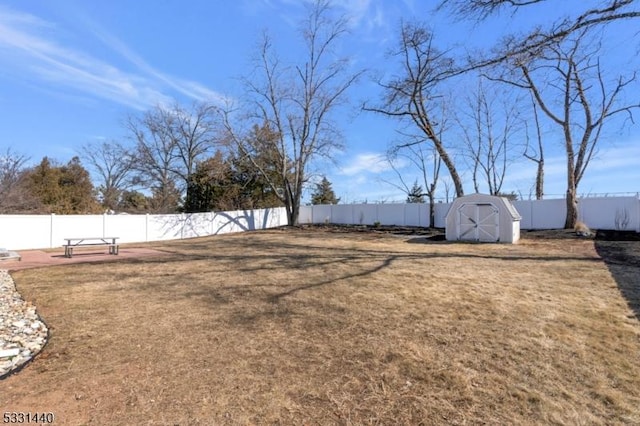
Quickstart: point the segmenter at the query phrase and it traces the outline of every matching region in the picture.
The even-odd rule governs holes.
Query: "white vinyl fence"
[[[64,243],[64,238],[98,237],[119,237],[118,243],[141,242],[180,239],[277,227],[287,224],[285,208],[266,209],[223,212],[163,215],[0,215],[0,247],[10,250],[19,250],[61,247]]]
[[[307,224],[322,224],[322,223],[371,225],[377,222],[383,225],[414,226],[429,226],[429,204],[351,204],[349,205],[325,205],[305,206],[301,208],[300,223]],[[579,200],[579,219],[594,229],[603,229],[634,230],[640,233],[640,198],[634,197],[605,197],[583,198]],[[541,229],[558,229],[564,226],[566,211],[566,201],[561,199],[518,201],[513,203],[522,217],[520,228],[524,230]],[[435,207],[435,227],[445,228],[445,218],[451,203],[437,203]]]
[[[119,237],[119,243],[141,242],[180,239],[277,227],[287,224],[285,208],[271,209],[167,215],[0,215],[0,249],[17,250],[61,247],[64,243],[64,238],[89,237]],[[414,226],[428,226],[429,204],[351,204],[347,205],[328,205],[302,206],[299,219],[301,224],[320,224],[324,223],[372,225],[376,222],[385,225]],[[640,230],[640,198],[636,197],[616,197],[582,198],[579,202],[579,218],[591,228],[598,229]],[[565,199],[515,201],[514,205],[522,217],[520,228],[524,230],[535,229],[557,229],[563,227],[566,213]],[[435,226],[445,228],[445,219],[450,203],[438,203],[435,207]]]

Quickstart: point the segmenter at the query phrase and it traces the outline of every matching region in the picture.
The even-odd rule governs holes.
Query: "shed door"
[[[469,241],[495,242],[499,241],[499,209],[494,205],[490,203],[476,203],[472,204],[464,204],[458,208],[458,226],[459,232],[458,239]]]

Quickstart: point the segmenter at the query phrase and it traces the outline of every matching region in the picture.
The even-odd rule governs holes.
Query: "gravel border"
[[[36,307],[23,299],[17,290],[13,279],[7,270],[0,270],[0,380],[4,379],[22,368],[36,356],[45,346],[49,337],[49,329],[36,312]]]

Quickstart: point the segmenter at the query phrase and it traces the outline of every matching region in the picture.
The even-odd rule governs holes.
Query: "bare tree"
[[[448,203],[454,198],[455,198],[454,192],[452,186],[452,182],[449,178],[445,178],[441,181],[443,181],[445,200],[446,203]]]
[[[121,143],[114,141],[107,141],[99,143],[88,143],[81,147],[79,151],[80,156],[94,173],[94,182],[97,186],[102,207],[111,210],[115,210],[120,202],[120,197],[123,192],[131,189],[134,185],[133,173],[136,162],[135,156],[126,148]]]
[[[473,58],[468,64],[457,71],[459,73],[474,69],[486,67],[506,62],[511,58],[534,52],[538,52],[556,44],[576,34],[603,26],[617,21],[640,18],[639,2],[635,0],[591,0],[582,2],[586,7],[572,16],[567,16],[547,26],[539,26],[523,36],[511,36],[501,49],[494,50],[493,54],[483,58]],[[544,3],[550,3],[550,0],[442,0],[438,8],[447,8],[460,18],[482,20],[503,10],[509,8],[514,12],[521,8]]]
[[[222,127],[218,121],[219,113],[216,107],[207,103],[197,102],[192,104],[191,109],[187,109],[177,104],[168,113],[173,116],[168,128],[174,141],[175,155],[177,162],[172,171],[178,176],[180,183],[179,189],[185,194],[185,205],[192,197],[189,185],[191,175],[195,172],[197,163],[212,155],[219,139],[220,132]]]
[[[500,195],[508,168],[514,158],[514,144],[513,139],[519,118],[518,110],[515,106],[517,102],[509,100],[504,94],[496,95],[495,88],[486,89],[481,80],[467,99],[466,106],[456,117],[466,146],[465,153],[470,162],[475,193],[481,192],[481,184],[485,183],[490,195]]]
[[[543,113],[562,130],[567,164],[567,189],[566,193],[567,213],[564,228],[574,228],[578,215],[577,188],[596,150],[605,124],[613,116],[623,113],[631,115],[631,110],[639,105],[619,105],[619,98],[630,83],[635,80],[635,73],[629,77],[619,77],[610,83],[606,81],[597,52],[599,45],[588,39],[585,30],[564,41],[549,47],[538,55],[524,55],[513,62],[514,69],[518,76],[514,79],[502,78],[495,79],[514,86],[529,90]]]
[[[534,98],[532,104],[533,108],[533,112],[536,134],[537,149],[531,147],[530,139],[528,131],[528,126],[525,127],[527,143],[523,155],[526,158],[536,163],[536,170],[535,187],[536,199],[539,200],[543,199],[544,195],[544,166],[545,162],[544,157],[544,147],[543,143],[540,123],[538,113],[538,108]]]
[[[637,1],[633,0],[608,0],[599,2],[589,1],[582,2],[588,6],[573,19],[566,18],[555,25],[558,29],[570,30],[574,32],[592,26],[615,20],[631,18],[640,16],[638,12],[630,8]],[[439,7],[451,9],[455,15],[464,19],[478,19],[482,20],[510,7],[512,12],[522,7],[545,3],[549,3],[549,0],[442,0]],[[588,5],[590,2],[593,6]]]
[[[140,180],[153,190],[157,211],[166,212],[177,210],[182,193],[188,198],[188,184],[190,176],[194,173],[197,161],[205,158],[212,153],[218,139],[220,127],[216,120],[218,113],[215,107],[205,103],[194,103],[191,109],[187,109],[176,103],[171,107],[158,106],[137,117],[128,117],[127,126],[136,141],[136,159],[135,166],[139,173]]]
[[[37,208],[37,202],[26,189],[25,181],[26,165],[29,158],[8,148],[4,154],[0,156],[0,213],[16,213],[29,211]]]
[[[582,39],[586,34],[618,22],[640,18],[640,0],[585,0],[569,14],[550,21],[546,14],[542,16],[548,21],[536,26],[527,33],[508,36],[488,54],[472,55],[466,64],[457,68],[451,75],[456,75],[473,70],[482,69],[522,62],[523,58],[531,58],[553,56],[553,52],[565,42],[569,43],[577,37]],[[462,19],[483,20],[504,11],[515,14],[521,10],[529,10],[545,4],[551,4],[551,0],[441,0],[439,7],[449,9],[456,16]],[[538,146],[537,153],[531,144],[527,144],[524,156],[537,164],[536,183],[536,197],[540,199],[543,195],[544,179],[544,156],[539,124],[535,116],[538,135]],[[543,84],[540,79],[538,87],[542,88]]]
[[[525,6],[543,2],[546,0],[442,0],[437,8],[447,8],[451,10],[455,16],[465,19],[476,19],[483,20],[496,13],[508,7],[516,8],[521,6]]]
[[[400,119],[408,120],[434,148],[447,169],[453,182],[457,196],[464,195],[462,181],[448,148],[443,141],[442,125],[445,119],[439,112],[444,112],[442,95],[439,91],[441,82],[450,75],[453,65],[453,60],[437,49],[433,43],[433,34],[421,24],[409,24],[403,23],[401,29],[400,48],[392,55],[397,57],[402,67],[400,75],[392,78],[388,81],[379,83],[385,92],[385,98],[381,106],[375,107],[364,105],[364,109]]]
[[[408,196],[427,196],[429,204],[429,227],[435,227],[435,200],[442,161],[434,147],[427,149],[424,143],[413,143],[394,147],[387,153],[387,160],[397,176],[400,183],[398,184],[389,181],[385,181],[404,192]],[[425,192],[418,194],[414,191],[415,183],[411,188],[407,183],[406,178],[407,172],[402,173],[398,165],[399,159],[407,160],[419,172],[421,182],[420,187]],[[414,182],[418,183],[417,178]]]
[[[334,149],[340,146],[340,135],[330,116],[344,100],[346,93],[361,73],[349,73],[349,61],[337,58],[334,49],[347,31],[347,19],[332,19],[329,0],[318,0],[309,6],[309,13],[301,32],[307,53],[302,63],[286,68],[280,61],[267,34],[261,43],[254,73],[243,80],[249,89],[248,97],[251,105],[250,121],[268,130],[269,137],[261,140],[244,135],[238,122],[232,122],[232,111],[225,111],[225,122],[228,138],[264,177],[285,205],[289,224],[297,225],[303,187],[308,178],[307,171],[309,163],[319,156],[330,156]],[[265,151],[273,153],[271,165],[258,160],[258,154]],[[263,145],[261,149],[256,149],[256,143]]]
[[[168,128],[175,142],[176,157],[179,161],[174,171],[180,177],[183,182],[188,182],[190,175],[194,173],[196,166],[196,162],[212,154],[217,144],[222,124],[217,120],[219,116],[217,108],[210,104],[198,102],[192,105],[191,109],[187,109],[177,104],[168,112],[173,118]]]
[[[169,129],[173,124],[173,116],[158,107],[145,113],[140,117],[129,117],[127,124],[128,129],[134,136],[136,142],[135,165],[141,184],[152,190],[154,197],[154,203],[152,210],[159,213],[175,212],[179,205],[179,194],[176,187],[176,142]]]

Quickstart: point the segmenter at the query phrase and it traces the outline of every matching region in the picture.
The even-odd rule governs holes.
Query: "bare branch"
[[[470,59],[467,65],[457,69],[452,75],[457,75],[474,70],[486,68],[511,61],[515,58],[534,56],[539,54],[555,44],[559,43],[575,34],[618,21],[640,18],[640,10],[630,9],[635,5],[635,0],[607,0],[602,7],[588,8],[575,17],[566,17],[559,22],[547,28],[537,28],[526,36],[519,38],[512,37],[505,42],[499,53],[484,57]],[[442,0],[438,8],[451,10],[455,15],[463,19],[472,19],[483,20],[507,7],[511,7],[514,14],[518,9],[547,2],[549,0]]]
[[[412,124],[435,149],[447,168],[455,185],[457,196],[463,195],[464,191],[461,180],[453,160],[443,143],[441,129],[434,117],[434,112],[442,103],[442,96],[438,91],[441,83],[451,72],[454,62],[447,56],[447,52],[442,52],[435,48],[432,34],[424,25],[402,23],[400,30],[400,45],[393,55],[398,61],[401,66],[401,73],[385,82],[379,83],[386,93],[381,105],[372,107],[364,105],[365,110],[401,119],[405,119]]]
[[[517,64],[516,68],[525,81],[536,104],[548,118],[560,128],[563,134],[567,165],[567,214],[565,227],[572,228],[577,220],[577,188],[596,151],[605,122],[614,115],[621,113],[631,114],[631,110],[640,107],[638,104],[617,106],[618,99],[626,86],[635,79],[635,74],[629,78],[618,77],[616,84],[610,88],[605,84],[599,60],[591,61],[592,57],[599,57],[594,50],[601,44],[588,41],[586,31],[575,33],[575,38],[556,43],[549,47],[548,52],[552,54],[539,57]],[[560,105],[557,111],[552,109],[552,105]],[[540,166],[543,159],[541,155],[538,165]],[[538,146],[542,154],[542,145]]]

